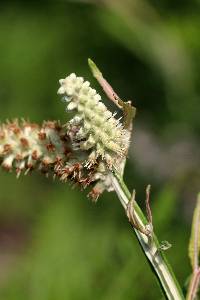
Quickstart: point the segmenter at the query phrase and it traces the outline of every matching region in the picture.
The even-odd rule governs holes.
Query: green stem
[[[160,245],[157,238],[154,233],[149,237],[136,229],[137,228],[133,228],[144,253],[148,260],[157,278],[162,289],[166,299],[173,300],[180,300],[185,298],[180,287],[178,282],[165,257],[161,250]],[[113,173],[111,176],[112,182],[114,189],[117,194],[120,201],[124,208],[127,209],[127,206],[131,198],[131,195],[121,177],[118,173]],[[137,222],[143,226],[146,226],[148,223],[146,218],[137,204],[135,204],[134,207],[135,211],[135,215],[137,219]]]
[[[198,287],[200,282],[200,266],[198,269],[193,272],[190,283],[187,296],[186,299],[187,300],[194,300],[198,291]]]

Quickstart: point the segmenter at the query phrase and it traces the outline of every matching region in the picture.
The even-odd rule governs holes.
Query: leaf
[[[135,116],[136,112],[136,108],[135,107],[131,105],[131,101],[128,101],[126,102],[120,99],[120,98],[107,81],[103,76],[103,75],[95,63],[89,58],[88,61],[88,63],[93,75],[97,80],[103,89],[108,98],[115,103],[115,105],[123,111],[124,117],[124,127],[127,129],[131,130],[132,121]]]
[[[122,107],[118,101],[119,96],[117,95],[111,86],[103,76],[103,75],[95,63],[89,58],[88,61],[88,63],[93,75],[97,80],[110,100],[112,100],[119,108],[123,108]]]
[[[189,245],[189,256],[193,270],[197,269],[198,268],[200,252],[200,192],[197,197],[197,203],[194,211],[192,225],[191,235]]]
[[[124,127],[128,129],[131,127],[132,121],[136,114],[136,109],[135,107],[131,105],[131,101],[124,102],[124,101],[119,98],[118,97],[118,102],[122,107],[123,112],[124,116]]]

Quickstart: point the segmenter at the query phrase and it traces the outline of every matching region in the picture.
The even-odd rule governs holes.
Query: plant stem
[[[198,288],[200,281],[200,266],[198,269],[193,272],[189,287],[188,293],[186,299],[189,300],[194,300],[196,296],[198,289]]]
[[[200,283],[200,268],[199,264],[200,252],[200,193],[199,193],[197,198],[197,202],[196,207],[194,211],[192,224],[192,228],[190,241],[189,248],[189,256],[191,260],[191,264],[193,269],[193,274],[192,274],[186,299],[188,300],[192,300],[196,299],[196,297]]]
[[[181,289],[170,266],[161,250],[160,245],[157,238],[153,232],[150,237],[144,234],[135,228],[133,227],[137,238],[141,246],[143,251],[149,262],[158,280],[166,299],[172,300],[176,300],[185,299]],[[113,187],[118,196],[121,203],[125,210],[127,210],[127,206],[131,198],[131,195],[123,180],[119,174],[115,172],[111,174],[111,178]],[[134,207],[135,211],[135,215],[138,223],[145,227],[148,223],[146,218],[137,204],[136,203]]]

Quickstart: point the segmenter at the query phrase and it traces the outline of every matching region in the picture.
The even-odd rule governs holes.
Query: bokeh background
[[[147,0],[39,1],[0,1],[0,122],[17,117],[23,117],[39,123],[43,120],[59,119],[63,123],[68,119],[64,107],[56,93],[58,88],[58,80],[71,72],[75,72],[91,81],[94,87],[101,91],[87,68],[87,58],[91,57],[100,66],[109,82],[123,99],[131,99],[137,108],[137,114],[134,124],[133,140],[125,173],[125,180],[130,189],[137,188],[137,200],[144,208],[145,188],[149,182],[152,186],[151,199],[155,230],[161,240],[168,240],[173,246],[166,253],[183,287],[190,272],[190,268],[187,251],[192,214],[197,194],[200,188],[200,138],[200,84],[200,0]],[[161,299],[160,290],[133,234],[118,200],[114,193],[104,193],[96,204],[91,203],[86,192],[71,189],[68,185],[45,178],[38,173],[16,179],[14,175],[0,171],[0,300],[49,300],[68,299],[72,300],[97,299],[107,300],[134,299]]]

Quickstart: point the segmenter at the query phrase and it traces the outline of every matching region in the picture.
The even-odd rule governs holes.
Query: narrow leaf
[[[189,256],[193,270],[195,270],[198,268],[200,252],[200,194],[199,192],[197,199],[197,203],[194,211],[192,225],[191,235],[189,245]]]
[[[93,75],[97,80],[103,89],[108,98],[115,103],[115,105],[123,111],[124,117],[124,127],[130,130],[131,130],[131,126],[133,118],[135,117],[136,109],[136,108],[131,105],[131,101],[124,102],[124,101],[120,99],[116,92],[115,92],[111,86],[103,76],[102,72],[99,69],[95,63],[89,58],[88,61],[88,63]]]
[[[122,107],[118,101],[119,96],[117,95],[111,86],[103,76],[103,75],[95,63],[89,58],[88,61],[88,63],[93,75],[97,80],[110,100],[111,100],[121,109]]]

